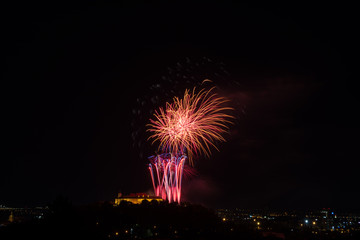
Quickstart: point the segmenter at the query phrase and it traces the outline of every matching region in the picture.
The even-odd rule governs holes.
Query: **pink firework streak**
[[[159,149],[166,153],[170,153],[170,157],[163,158],[159,157],[151,163],[149,167],[153,183],[155,194],[170,202],[175,201],[180,202],[182,175],[186,157],[182,157],[188,155],[190,163],[193,166],[193,156],[202,153],[209,157],[211,153],[209,148],[213,147],[218,150],[214,143],[216,141],[226,141],[222,136],[228,129],[227,124],[232,122],[228,120],[233,117],[224,112],[232,108],[222,106],[227,100],[212,92],[214,87],[207,91],[203,89],[196,93],[194,88],[192,92],[186,90],[182,100],[174,96],[173,103],[166,103],[166,109],[161,108],[154,113],[155,120],[151,119],[148,131],[153,134],[148,138],[153,140],[153,142],[159,142]]]
[[[164,199],[166,199],[170,202],[176,202],[180,203],[181,195],[181,185],[185,162],[186,156],[177,157],[170,154],[163,154],[159,155],[150,157],[150,161],[149,168],[151,176],[155,194],[156,196],[160,196]]]

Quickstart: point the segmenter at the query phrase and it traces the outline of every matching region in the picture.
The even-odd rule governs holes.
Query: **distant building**
[[[160,202],[164,200],[160,197],[156,196],[152,196],[145,193],[134,193],[124,196],[120,193],[118,193],[118,196],[119,197],[115,198],[115,203],[114,205],[118,206],[121,202],[122,201],[126,201],[130,202],[134,204],[141,204],[143,200],[151,201],[154,200]]]
[[[8,221],[8,222],[13,223],[14,221],[14,215],[12,211],[11,212],[9,216]]]

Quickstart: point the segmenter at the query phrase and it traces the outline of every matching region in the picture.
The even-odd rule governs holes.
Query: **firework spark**
[[[227,124],[231,123],[230,119],[234,117],[225,113],[232,108],[222,106],[228,100],[213,93],[214,87],[207,91],[203,89],[196,93],[195,88],[190,93],[190,90],[186,90],[183,98],[174,97],[173,103],[167,103],[165,109],[161,108],[154,114],[155,119],[150,119],[151,124],[148,124],[148,131],[152,134],[149,138],[155,142],[159,142],[159,149],[165,152],[170,152],[176,155],[188,155],[190,164],[193,164],[192,160],[194,155],[203,154],[209,157],[211,153],[211,147],[217,148],[215,144],[216,141],[226,141],[222,136],[228,129]]]

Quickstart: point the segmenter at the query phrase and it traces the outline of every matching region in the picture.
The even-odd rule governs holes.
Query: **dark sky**
[[[360,196],[359,183],[359,114],[358,75],[355,71],[355,49],[358,45],[355,7],[342,5],[270,5],[248,6],[228,2],[195,4],[142,3],[134,1],[124,3],[110,2],[66,5],[62,2],[14,4],[2,7],[2,71],[2,118],[3,122],[0,185],[0,204],[12,206],[30,206],[46,204],[61,194],[77,204],[113,199],[119,190],[126,193],[150,191],[151,185],[146,159],[154,150],[146,140],[145,125],[155,104],[163,105],[173,92],[183,92],[185,88],[206,78],[213,80],[221,94],[229,98],[235,109],[236,121],[226,136],[227,142],[219,144],[220,153],[215,151],[210,159],[198,159],[195,166],[198,175],[184,179],[184,199],[213,207],[263,208],[309,208],[328,207],[342,209],[359,209]],[[160,97],[152,108],[149,104],[152,96]],[[195,76],[190,82],[179,80],[183,76]]]

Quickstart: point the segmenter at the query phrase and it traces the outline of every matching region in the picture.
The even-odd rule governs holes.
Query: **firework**
[[[169,202],[176,202],[180,203],[181,193],[181,186],[184,167],[186,156],[177,156],[167,153],[159,155],[149,157],[150,161],[149,168],[151,176],[155,194],[156,196],[160,196],[164,199],[168,199]]]
[[[228,77],[230,74],[227,70],[225,64],[214,59],[211,59],[207,57],[186,57],[173,64],[168,66],[161,77],[151,84],[147,85],[143,92],[139,91],[136,99],[131,106],[132,108],[132,115],[131,130],[132,146],[139,156],[139,158],[143,158],[144,154],[144,146],[147,139],[146,129],[149,128],[143,123],[148,121],[154,115],[154,110],[161,106],[163,99],[171,99],[175,96],[183,96],[184,92],[184,89],[193,89],[193,87],[200,89],[204,88],[208,89],[212,86],[216,86],[230,93],[238,87],[240,83]],[[231,104],[237,108],[241,109],[244,107],[242,103],[238,102],[236,97]],[[235,110],[232,114],[238,114]],[[209,79],[205,80],[204,81],[205,77]]]
[[[231,108],[222,106],[227,100],[213,92],[214,87],[207,91],[202,89],[197,94],[194,87],[193,91],[186,90],[183,98],[174,97],[173,103],[167,103],[165,109],[161,108],[154,114],[155,120],[151,119],[148,131],[152,134],[149,139],[159,143],[159,149],[163,152],[170,152],[176,155],[187,155],[191,164],[194,155],[204,154],[209,157],[211,153],[211,147],[217,148],[215,144],[216,141],[226,141],[221,135],[228,130],[227,124],[231,123],[232,116],[224,113]]]
[[[150,158],[149,169],[151,176],[155,194],[170,202],[174,201],[180,203],[182,177],[187,156],[189,156],[190,165],[192,162],[192,157],[202,153],[209,157],[211,151],[211,147],[218,148],[214,145],[216,141],[226,141],[221,135],[228,130],[227,126],[232,116],[225,113],[232,108],[222,106],[227,100],[213,93],[213,88],[207,91],[203,89],[196,93],[195,87],[192,92],[186,90],[183,98],[174,97],[173,103],[166,103],[166,109],[160,108],[154,115],[155,119],[150,119],[150,124],[148,124],[148,131],[152,133],[149,139],[159,143],[159,150],[164,153]]]

